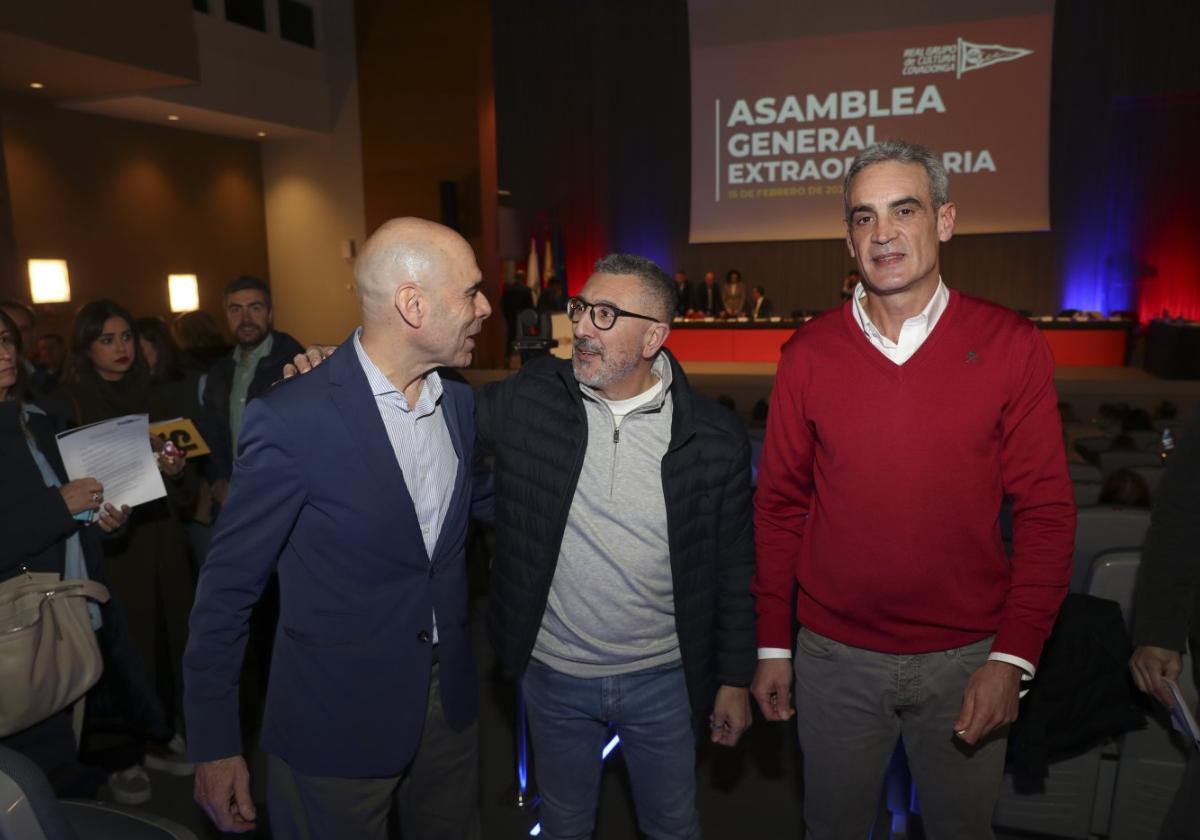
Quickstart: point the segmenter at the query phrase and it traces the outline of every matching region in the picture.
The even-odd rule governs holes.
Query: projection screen
[[[838,238],[844,235],[841,178],[856,153],[877,140],[899,138],[919,142],[941,153],[950,175],[951,197],[959,206],[957,234],[1048,230],[1048,148],[1053,0],[1024,0],[1002,4],[976,0],[897,7],[871,3],[848,6],[777,0],[690,0],[692,164],[690,239],[692,243]]]

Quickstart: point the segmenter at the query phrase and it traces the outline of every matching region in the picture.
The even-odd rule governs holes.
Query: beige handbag
[[[25,573],[0,584],[0,738],[20,731],[49,717],[83,696],[98,680],[103,669],[102,659],[87,607],[87,598],[105,604],[110,596],[103,584],[87,580],[60,580],[57,574]]]

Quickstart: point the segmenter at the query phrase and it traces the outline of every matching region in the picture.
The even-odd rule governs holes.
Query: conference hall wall
[[[7,176],[18,276],[8,276],[0,295],[29,300],[24,264],[28,258],[50,257],[68,260],[73,302],[41,308],[44,328],[68,336],[75,309],[93,299],[110,296],[138,315],[169,316],[167,273],[197,273],[202,308],[220,316],[220,290],[230,278],[242,272],[267,277],[268,264],[259,148],[254,143],[82,114],[19,98],[0,99],[0,133]]]
[[[563,4],[548,0],[497,0],[495,7],[497,124],[500,184],[531,230],[560,224],[564,232],[569,285],[576,290],[587,276],[589,264],[608,250],[638,251],[697,280],[704,271],[738,268],[750,283],[765,283],[778,311],[823,309],[837,302],[840,278],[852,264],[841,239],[689,244],[689,204],[693,167],[688,4],[683,0],[600,0]],[[952,286],[1022,309],[1050,313],[1066,305],[1103,309],[1135,308],[1120,305],[1146,267],[1135,242],[1115,242],[1135,216],[1143,229],[1168,205],[1143,189],[1126,207],[1113,203],[1123,184],[1147,182],[1194,184],[1197,166],[1171,170],[1193,155],[1185,148],[1194,140],[1163,128],[1187,123],[1187,117],[1158,118],[1167,111],[1196,112],[1200,65],[1189,59],[1197,23],[1197,9],[1184,1],[1134,5],[1110,0],[1058,0],[1054,12],[1049,155],[1049,232],[959,235],[943,248],[943,274]],[[897,24],[894,3],[861,6],[863,18]],[[1170,281],[1200,285],[1200,262],[1181,263]],[[905,5],[918,19],[945,6],[936,2]],[[960,221],[971,208],[959,206]]]

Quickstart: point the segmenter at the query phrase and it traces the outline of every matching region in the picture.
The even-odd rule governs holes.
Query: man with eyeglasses
[[[698,838],[695,777],[696,722],[719,744],[733,746],[751,721],[747,689],[755,669],[754,607],[748,590],[754,566],[751,518],[750,451],[746,433],[732,413],[692,391],[677,361],[663,348],[677,301],[673,280],[649,259],[616,253],[600,260],[580,296],[567,301],[575,351],[570,362],[548,357],[526,363],[517,375],[484,388],[476,403],[480,450],[495,455],[497,549],[492,571],[489,629],[505,673],[523,682],[536,762],[543,838],[589,837],[593,830],[601,769],[600,751],[614,729],[630,772],[639,826],[648,837]]]

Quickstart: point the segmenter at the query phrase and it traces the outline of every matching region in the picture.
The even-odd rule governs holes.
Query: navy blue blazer
[[[261,741],[262,747],[305,775],[377,778],[402,774],[416,752],[424,720],[432,667],[432,621],[436,609],[442,701],[448,724],[459,731],[477,719],[477,678],[467,626],[466,533],[470,514],[474,436],[472,393],[468,386],[443,379],[442,412],[459,459],[455,487],[432,560],[427,555],[413,504],[351,339],[313,372],[284,382],[247,406],[228,503],[218,522],[207,560],[201,570],[185,657],[185,709],[190,757],[202,761],[242,754],[237,689],[251,612],[273,569],[278,568],[281,601]]]

